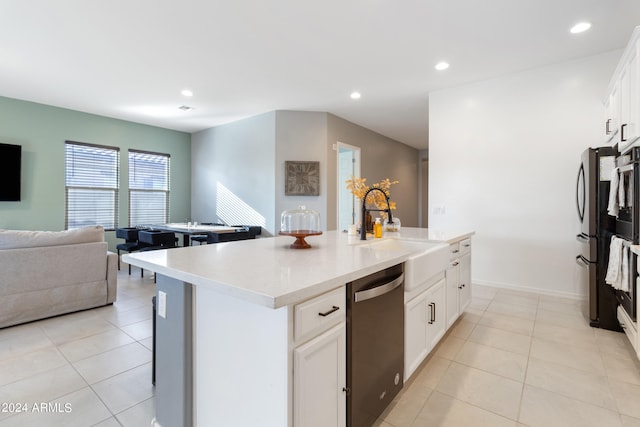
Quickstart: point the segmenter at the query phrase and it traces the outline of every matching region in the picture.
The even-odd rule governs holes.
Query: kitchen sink
[[[360,246],[375,250],[392,251],[399,251],[411,254],[405,262],[405,291],[411,291],[435,275],[446,270],[449,261],[450,251],[448,243],[411,240],[403,240],[390,238],[376,241],[370,241]]]

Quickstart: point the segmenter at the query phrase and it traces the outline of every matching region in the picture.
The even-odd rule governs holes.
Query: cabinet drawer
[[[465,254],[470,253],[471,249],[471,240],[472,239],[468,238],[459,242],[459,245],[460,255],[464,255]]]
[[[309,338],[319,334],[328,329],[332,326],[346,319],[346,290],[344,286],[335,290],[299,304],[294,307],[294,340],[298,341]]]
[[[633,347],[636,352],[638,352],[637,344],[637,324],[630,319],[627,314],[624,310],[622,306],[618,306],[617,311],[617,318],[624,331]]]
[[[460,247],[459,242],[454,243],[450,244],[450,260],[453,260],[459,257],[460,255]]]

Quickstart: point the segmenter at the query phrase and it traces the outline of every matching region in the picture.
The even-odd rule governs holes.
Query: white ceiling
[[[327,111],[412,146],[425,148],[428,136],[428,95],[431,91],[625,47],[635,25],[640,25],[640,0],[325,0],[321,1],[297,0],[3,0],[0,6],[0,95],[178,130],[193,132],[271,110]],[[592,29],[576,36],[567,31],[575,23],[585,20],[592,22]],[[433,66],[443,59],[452,65],[447,71],[436,71]],[[363,94],[359,101],[350,100],[349,95],[355,89]],[[185,99],[179,92],[188,87],[195,95]],[[187,104],[195,109],[186,113],[177,107]]]

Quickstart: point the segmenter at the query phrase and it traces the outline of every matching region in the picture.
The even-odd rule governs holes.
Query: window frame
[[[128,220],[129,226],[137,226],[151,224],[147,222],[135,224],[133,220],[134,213],[132,199],[136,193],[153,193],[164,194],[164,207],[163,211],[164,219],[159,222],[153,220],[152,223],[166,223],[170,222],[170,202],[171,180],[171,155],[167,153],[156,152],[136,149],[128,149]],[[131,157],[137,155],[145,155],[166,158],[166,174],[164,177],[166,184],[166,189],[156,189],[144,188],[133,186],[134,180],[132,176],[132,168],[135,167]]]
[[[112,222],[113,226],[109,224],[95,222],[92,224],[102,226],[107,231],[111,231],[118,228],[119,222],[120,174],[120,148],[117,147],[67,140],[65,142],[65,229],[69,230],[70,219],[79,220],[70,214],[70,212],[75,212],[76,209],[70,211],[70,203],[71,199],[70,194],[75,190],[98,191],[106,191],[113,192],[113,215]],[[72,185],[69,184],[69,153],[68,149],[70,146],[83,147],[111,151],[115,156],[115,170],[112,174],[115,179],[114,186],[104,186]],[[75,163],[78,159],[71,159]],[[74,225],[74,228],[80,228]]]

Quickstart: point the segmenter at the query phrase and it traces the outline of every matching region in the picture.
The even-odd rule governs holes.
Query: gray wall
[[[396,213],[406,226],[418,226],[418,150],[333,115],[322,112],[276,111],[209,129],[192,135],[192,219],[198,221],[262,225],[269,236],[278,233],[280,226],[280,215],[282,211],[302,205],[320,212],[323,230],[332,230],[337,228],[337,152],[332,148],[338,140],[362,148],[362,174],[371,184],[386,178],[401,181],[392,187],[391,194],[398,207]],[[286,160],[320,161],[320,196],[284,196],[284,165]],[[222,207],[221,188],[234,202]],[[235,215],[231,222],[228,217]]]
[[[275,171],[276,181],[276,199],[275,216],[278,221],[283,210],[294,209],[301,205],[319,212],[321,220],[321,228],[326,231],[327,217],[327,201],[330,190],[327,186],[327,167],[328,161],[336,161],[332,158],[327,159],[327,113],[315,112],[276,111],[276,167]],[[320,161],[320,196],[285,196],[285,163],[287,161]],[[276,228],[279,230],[279,221]]]
[[[56,231],[64,228],[65,209],[64,144],[66,140],[120,147],[121,159],[119,225],[128,226],[128,172],[127,149],[131,148],[171,154],[170,215],[171,220],[181,220],[188,215],[190,204],[190,135],[185,133],[24,101],[0,97],[0,142],[21,145],[23,150],[22,171],[22,202],[0,202],[0,228],[9,229],[48,230]],[[115,239],[112,232],[106,236],[112,250]]]
[[[391,187],[391,199],[398,205],[394,215],[400,218],[403,226],[417,227],[419,223],[418,216],[419,209],[418,150],[334,115],[328,113],[327,132],[327,142],[329,151],[337,141],[361,147],[361,176],[366,178],[369,185],[387,178],[401,181]],[[327,171],[329,192],[327,210],[329,214],[328,221],[328,229],[335,229],[337,225],[337,168],[336,152],[332,151]]]
[[[192,173],[191,204],[192,220],[200,222],[222,222],[232,225],[261,225],[272,235],[275,231],[275,176],[274,172],[275,158],[275,112],[270,112],[192,134]]]

